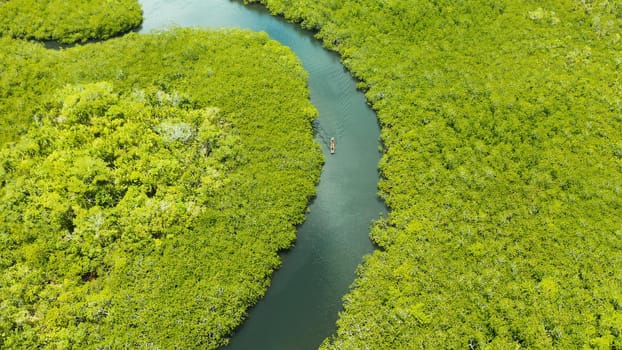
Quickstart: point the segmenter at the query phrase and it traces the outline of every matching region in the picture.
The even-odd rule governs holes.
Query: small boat
[[[335,142],[334,137],[331,137],[330,142],[330,153],[333,154],[335,153]]]

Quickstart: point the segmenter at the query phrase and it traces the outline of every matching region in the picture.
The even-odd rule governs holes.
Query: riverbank
[[[342,298],[355,276],[356,267],[363,261],[363,256],[373,251],[373,246],[369,238],[369,229],[372,221],[385,213],[386,208],[377,195],[379,148],[379,129],[375,114],[367,106],[364,95],[356,89],[356,82],[340,63],[340,56],[323,48],[320,42],[313,38],[313,34],[270,14],[261,6],[245,6],[240,2],[206,1],[189,1],[165,4],[144,0],[145,21],[143,25],[144,32],[174,24],[185,26],[205,25],[219,27],[241,27],[257,31],[264,31],[272,38],[287,46],[298,56],[307,72],[311,101],[320,113],[314,123],[317,142],[322,145],[325,156],[325,162],[315,198],[311,204],[304,223],[298,228],[295,246],[284,256],[282,266],[275,273],[267,293],[250,312],[248,318],[232,337],[230,349],[267,348],[315,349],[327,337],[334,332],[338,312],[342,309]],[[329,137],[336,137],[338,150],[333,156],[329,152]]]

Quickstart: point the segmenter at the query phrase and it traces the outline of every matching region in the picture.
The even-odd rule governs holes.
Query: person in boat
[[[334,137],[331,137],[330,142],[330,150],[331,154],[334,154],[335,152],[335,142]]]

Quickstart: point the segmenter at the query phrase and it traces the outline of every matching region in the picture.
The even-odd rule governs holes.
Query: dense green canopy
[[[150,35],[131,35],[98,43],[57,51],[47,50],[37,44],[1,38],[0,65],[7,72],[0,77],[4,89],[0,107],[5,124],[24,131],[19,139],[10,134],[0,153],[0,349],[63,348],[214,348],[226,342],[226,338],[244,317],[247,308],[264,295],[272,271],[281,263],[276,252],[290,246],[319,176],[321,153],[313,140],[311,123],[316,113],[308,98],[306,75],[293,53],[264,35],[235,30],[209,31],[179,29]]]
[[[388,218],[375,226],[371,236],[383,248],[367,260],[351,293],[345,297],[345,311],[340,317],[338,334],[322,346],[330,349],[467,348],[622,348],[622,112],[621,95],[622,4],[618,1],[487,1],[264,0],[271,9],[319,31],[318,36],[343,55],[343,61],[354,72],[379,116],[386,153],[381,163],[382,174],[381,193],[392,210]]]
[[[44,40],[54,40],[64,43],[84,42],[90,39],[106,39],[129,31],[139,26],[142,21],[142,10],[137,0],[107,0],[103,1],[65,0],[0,0],[0,36],[8,36],[14,38]]]

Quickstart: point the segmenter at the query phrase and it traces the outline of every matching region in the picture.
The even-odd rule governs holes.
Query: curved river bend
[[[375,114],[368,108],[363,94],[356,90],[355,81],[341,64],[339,56],[324,49],[311,33],[270,14],[260,5],[244,6],[241,1],[223,0],[140,0],[145,18],[140,32],[149,32],[154,29],[164,29],[171,25],[186,26],[235,27],[267,32],[271,38],[290,48],[296,53],[308,72],[311,100],[320,113],[316,123],[316,140],[322,144],[326,160],[317,189],[317,196],[311,204],[305,222],[298,228],[296,245],[283,258],[282,267],[273,274],[272,284],[264,298],[251,310],[243,325],[238,328],[227,349],[316,349],[323,340],[334,332],[338,313],[341,309],[343,296],[354,279],[356,267],[362,262],[362,257],[374,249],[368,237],[371,221],[387,212],[384,204],[377,196],[379,149],[379,129]],[[336,154],[329,155],[328,142],[331,136],[336,138]]]

